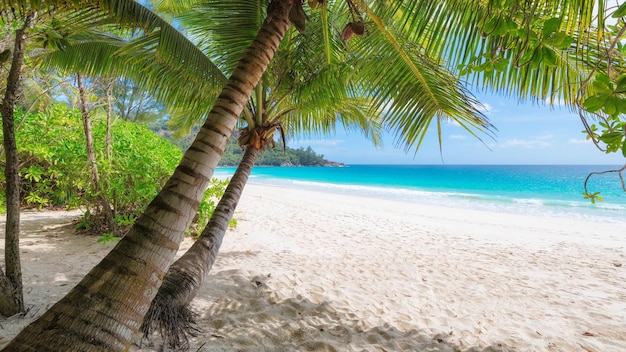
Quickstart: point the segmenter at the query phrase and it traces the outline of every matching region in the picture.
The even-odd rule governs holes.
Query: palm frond
[[[410,42],[421,47],[430,57],[447,60],[447,65],[454,70],[460,67],[470,74],[468,78],[472,84],[491,90],[516,95],[522,99],[534,99],[540,101],[559,101],[574,105],[576,96],[575,91],[576,83],[580,84],[589,68],[582,64],[586,51],[581,49],[592,49],[587,43],[591,38],[584,38],[578,34],[589,32],[604,15],[603,2],[578,0],[556,2],[543,0],[518,1],[500,0],[479,1],[475,0],[449,0],[437,2],[422,0],[409,0],[400,2],[376,2],[371,11],[385,20],[386,29],[393,33],[401,33]],[[551,58],[545,62],[538,60],[532,65],[522,63],[538,51],[544,52]],[[573,38],[573,43],[569,48],[554,44],[558,38]],[[547,29],[558,23],[553,32]]]
[[[165,12],[174,16],[181,15],[193,9],[193,8],[206,2],[206,0],[159,0],[155,1],[152,1],[154,5],[156,10],[160,12]]]
[[[208,64],[205,56],[196,46],[174,27],[151,10],[136,1],[128,0],[108,0],[86,1],[79,0],[69,1],[40,1],[34,0],[12,1],[1,0],[2,5],[8,8],[26,11],[41,10],[53,15],[68,13],[83,13],[90,12],[95,17],[100,16],[112,19],[123,28],[140,29],[148,33],[156,31],[160,34],[156,49],[158,54],[167,58],[177,65],[202,65],[202,69],[210,69],[215,77],[220,81],[222,73],[217,66]],[[214,84],[222,84],[216,80]]]
[[[225,79],[223,75],[216,85],[212,70],[203,70],[201,65],[180,66],[165,58],[156,54],[154,48],[159,39],[159,31],[140,38],[141,43],[131,51],[126,50],[120,54],[120,48],[129,45],[125,41],[118,39],[103,39],[99,41],[90,40],[69,46],[63,51],[53,52],[42,58],[42,64],[46,67],[53,67],[72,72],[79,72],[91,76],[122,77],[130,78],[145,91],[150,92],[153,97],[173,111],[193,117],[192,121],[197,121],[209,111],[215,97],[221,89],[221,83]],[[152,41],[154,45],[148,45]]]
[[[185,27],[191,38],[202,51],[225,72],[229,73],[233,71],[235,66],[253,40],[262,24],[265,16],[265,10],[269,2],[268,0],[241,1],[227,1],[205,0],[200,5],[196,6],[176,17],[179,22]]]
[[[354,79],[358,83],[361,90],[368,93],[376,102],[376,109],[384,111],[384,119],[386,126],[394,131],[398,144],[408,148],[412,147],[419,148],[427,131],[434,120],[444,120],[453,121],[461,126],[477,137],[477,132],[490,133],[493,127],[478,109],[480,104],[452,73],[444,69],[440,63],[429,57],[416,46],[397,37],[394,42],[389,40],[388,34],[380,31],[370,30],[369,34],[361,40],[355,40],[353,47],[355,51],[353,64],[355,68]]]

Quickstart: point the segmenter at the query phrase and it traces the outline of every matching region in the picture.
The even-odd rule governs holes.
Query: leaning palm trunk
[[[256,147],[248,146],[238,167],[206,226],[201,235],[186,253],[171,266],[164,280],[145,317],[142,329],[144,337],[149,337],[154,330],[158,330],[161,336],[171,348],[186,347],[189,335],[197,330],[194,325],[193,314],[189,307],[190,303],[194,298],[215,261],[223,239],[254,164],[260,152]]]
[[[266,69],[289,25],[288,13],[293,0],[273,0],[268,9],[267,17],[257,36],[233,73],[216,102],[206,121],[170,179],[128,233],[98,265],[94,268],[63,298],[38,319],[23,330],[5,347],[4,351],[82,351],[86,352],[105,351],[121,351],[128,348],[134,335],[138,330],[177,251],[184,232],[192,221],[214,169],[219,160],[238,117],[250,97],[252,91]]]

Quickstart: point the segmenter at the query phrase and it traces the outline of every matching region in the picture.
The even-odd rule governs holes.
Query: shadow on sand
[[[189,350],[193,352],[226,351],[514,351],[503,343],[484,347],[461,345],[455,334],[433,334],[428,327],[417,327],[413,329],[403,329],[393,324],[386,323],[374,326],[359,319],[359,312],[353,312],[327,301],[315,302],[300,296],[286,298],[277,294],[275,285],[281,284],[280,279],[268,280],[241,270],[221,270],[211,274],[192,306],[198,314],[197,322],[201,332],[190,340]],[[97,237],[76,235],[71,223],[81,214],[71,213],[50,215],[45,212],[23,213],[21,229],[25,294],[26,303],[30,310],[25,317],[14,317],[1,322],[3,342],[7,342],[24,326],[31,322],[70,290],[113,246],[96,243]],[[221,252],[218,260],[234,263],[243,257],[260,255],[255,252]],[[144,345],[140,350],[136,345],[130,350],[139,351],[150,351],[161,350],[158,339],[153,339],[152,347]],[[4,219],[0,217],[0,226],[4,226]]]
[[[277,294],[273,291],[271,282],[266,283],[258,281],[258,277],[252,276],[239,270],[223,270],[210,275],[204,287],[192,305],[198,316],[196,320],[201,331],[198,335],[190,339],[189,351],[197,352],[226,351],[395,351],[514,351],[503,343],[484,347],[470,346],[461,346],[456,336],[448,334],[432,334],[428,328],[403,330],[391,324],[385,324],[378,326],[369,326],[358,318],[358,313],[337,309],[328,301],[316,303],[306,298],[291,298],[279,300]],[[137,351],[168,351],[160,343],[156,336],[148,347],[144,341],[143,348]]]

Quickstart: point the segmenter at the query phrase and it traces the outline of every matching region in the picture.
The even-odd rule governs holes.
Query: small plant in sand
[[[95,242],[101,243],[105,245],[111,242],[118,242],[120,239],[120,237],[115,236],[114,233],[110,232],[108,233],[102,234],[101,237]]]

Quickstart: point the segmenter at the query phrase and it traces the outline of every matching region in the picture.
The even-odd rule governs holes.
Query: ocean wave
[[[261,177],[249,180],[253,183],[312,190],[340,194],[370,197],[454,208],[474,209],[498,212],[545,216],[553,216],[590,221],[597,221],[615,223],[623,223],[623,212],[626,211],[626,206],[620,204],[600,202],[592,203],[584,200],[578,201],[530,197],[516,197],[492,193],[475,193],[444,190],[439,191],[425,190],[415,188],[332,183],[278,178]]]
[[[538,206],[542,206],[545,204],[544,201],[545,200],[532,198],[530,199],[526,198],[522,198],[520,199],[513,199],[514,204],[515,203],[522,204],[534,205]]]

